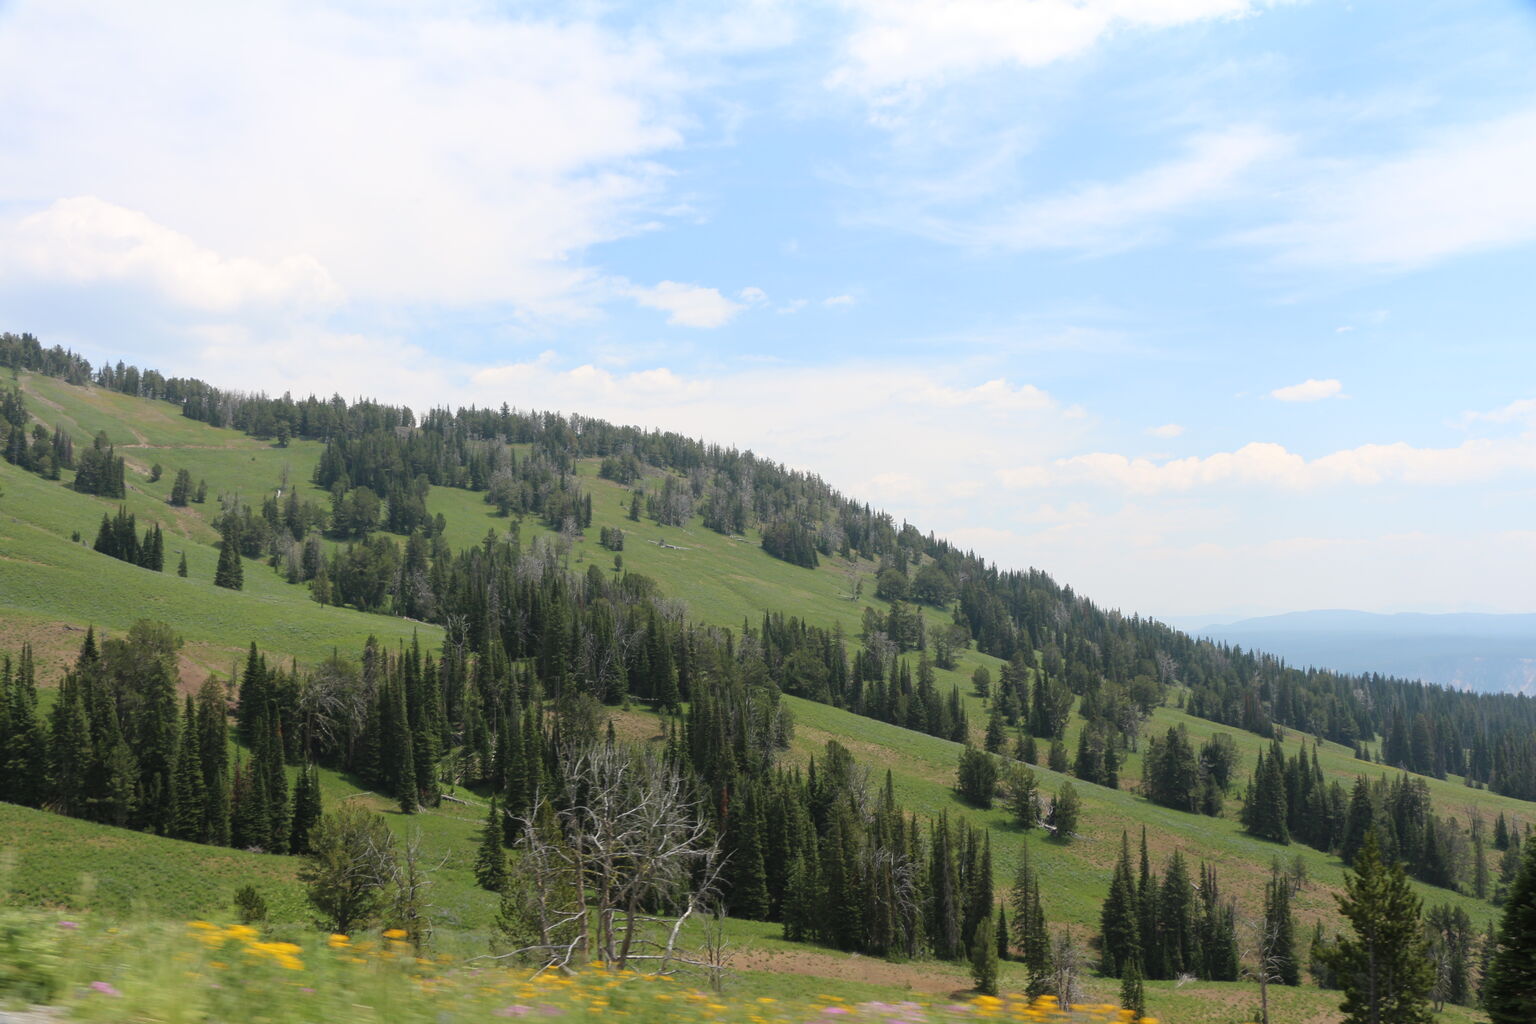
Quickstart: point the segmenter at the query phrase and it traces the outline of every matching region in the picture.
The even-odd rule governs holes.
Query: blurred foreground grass
[[[1049,998],[1029,1004],[1022,996],[980,997],[964,1002],[860,1002],[826,993],[804,1000],[718,996],[694,977],[644,975],[590,965],[581,973],[532,976],[530,970],[489,961],[458,963],[418,956],[400,932],[355,937],[263,932],[252,926],[209,923],[124,925],[76,919],[37,911],[0,910],[0,1005],[52,1005],[69,1021],[211,1022],[450,1024],[524,1017],[575,1022],[622,1019],[637,1022],[722,1022],[726,1024],[917,1024],[975,1020],[1125,1024],[1132,1015],[1109,1005],[1084,1006],[1065,1013]]]

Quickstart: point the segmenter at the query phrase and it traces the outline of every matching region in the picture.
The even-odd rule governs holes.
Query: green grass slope
[[[252,642],[278,656],[318,661],[334,648],[354,655],[371,633],[386,642],[407,640],[416,631],[431,645],[442,635],[436,626],[317,605],[304,587],[289,585],[265,564],[247,559],[243,592],[213,587],[218,537],[210,522],[219,511],[218,496],[229,492],[256,501],[282,484],[306,486],[322,448],[315,442],[297,442],[285,449],[183,418],[170,404],[73,386],[45,377],[24,374],[20,380],[31,413],[48,427],[62,426],[86,446],[97,430],[105,430],[127,461],[127,498],[121,502],[77,493],[67,486],[73,474],[65,470],[63,481],[49,481],[0,462],[0,645],[8,649],[27,639],[40,649],[46,681],[78,647],[85,626],[120,632],[142,617],[170,622],[187,643],[185,675],[224,670]],[[141,530],[157,521],[165,532],[166,571],[155,574],[90,550],[103,513],[113,514],[121,504],[137,515]],[[177,469],[208,481],[208,502],[179,509],[166,504]],[[184,551],[190,576],[180,579],[174,570]],[[159,462],[162,478],[151,482],[148,469]]]

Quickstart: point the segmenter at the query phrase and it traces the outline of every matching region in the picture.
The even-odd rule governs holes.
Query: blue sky
[[[1536,486],[1536,3],[1264,3],[1253,0],[840,0],[826,3],[450,4],[109,5],[0,3],[0,315],[6,329],[234,387],[372,395],[416,406],[476,402],[576,411],[682,431],[782,459],[1010,567],[1037,566],[1112,606],[1187,620],[1307,608],[1532,611]]]

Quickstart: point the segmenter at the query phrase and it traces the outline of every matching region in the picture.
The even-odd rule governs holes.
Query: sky
[[[1267,2],[1260,0],[743,0],[735,2],[111,4],[0,1],[0,329],[232,388],[376,397],[416,408],[471,404],[553,409],[680,431],[817,473],[838,488],[1008,568],[1038,567],[1105,605],[1192,624],[1295,609],[1536,612],[1536,3],[1526,0]]]

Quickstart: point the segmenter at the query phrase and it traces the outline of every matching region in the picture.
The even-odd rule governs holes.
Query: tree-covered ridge
[[[700,513],[708,527],[727,533],[758,526],[766,546],[794,559],[856,553],[879,561],[881,582],[917,600],[952,607],[958,637],[1003,660],[1042,651],[1048,676],[1087,703],[1155,684],[1183,686],[1189,713],[1268,736],[1277,724],[1353,746],[1384,738],[1377,753],[1384,763],[1424,774],[1456,773],[1505,795],[1536,800],[1536,701],[1517,695],[1475,694],[1385,677],[1293,668],[1273,656],[1196,639],[1153,620],[1101,608],[1038,569],[1007,571],[843,495],[816,477],[755,456],[672,433],[621,426],[583,416],[501,409],[432,410],[418,421],[410,409],[373,402],[247,394],[120,364],[98,368],[60,348],[45,349],[30,335],[0,334],[0,363],[178,404],[187,417],[265,437],[304,436],[329,442],[318,477],[332,490],[333,522],[346,523],[349,494],[364,487],[381,500],[386,524],[403,532],[434,532],[418,502],[426,485],[484,488],[490,501],[542,516],[551,526],[579,531],[590,518],[590,500],[574,481],[576,459],[603,459],[609,477],[647,488],[644,506],[658,523]],[[359,585],[330,592],[333,602],[401,612],[411,601],[381,599],[377,581],[404,570],[380,544],[355,556],[343,574]],[[644,484],[644,466],[666,471],[659,487]],[[530,455],[519,459],[507,445],[529,446]],[[414,577],[423,571],[419,558],[409,570]]]

